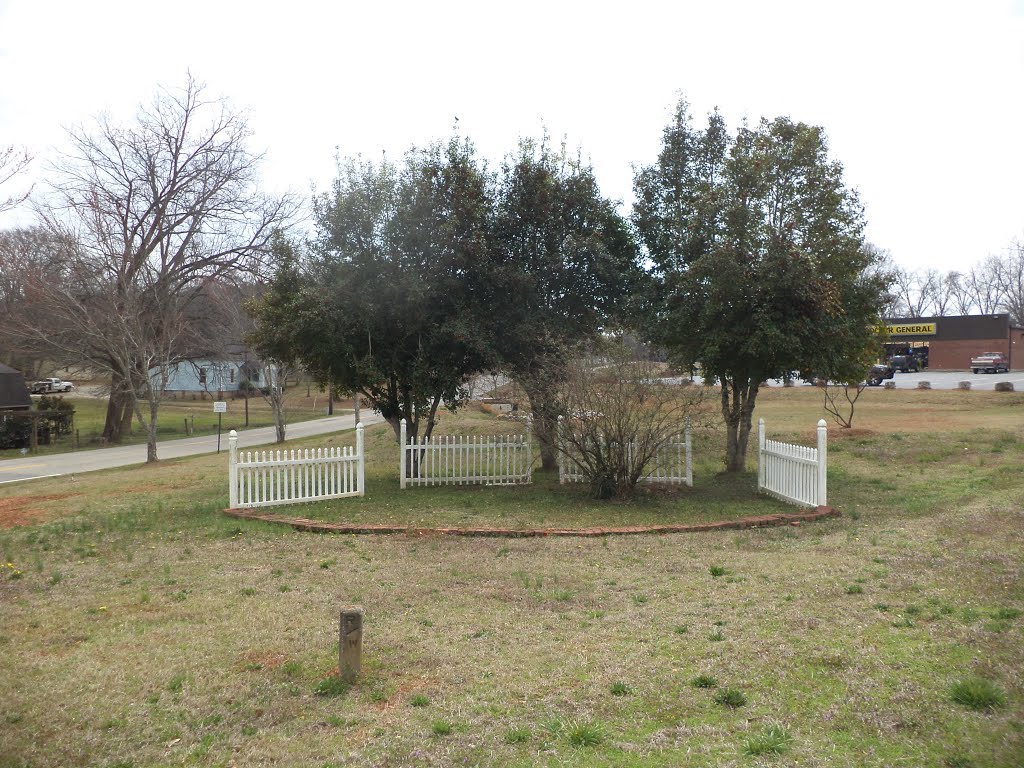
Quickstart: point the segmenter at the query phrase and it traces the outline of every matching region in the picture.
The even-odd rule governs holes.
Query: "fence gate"
[[[465,485],[472,484],[503,485],[532,484],[533,453],[532,449],[531,422],[527,419],[525,435],[453,436],[433,436],[412,441],[408,438],[406,420],[402,419],[400,426],[400,487],[424,485]]]
[[[827,506],[827,425],[824,419],[817,421],[817,448],[801,446],[766,439],[764,418],[758,420],[758,489],[785,501],[802,506]]]
[[[365,495],[364,427],[361,423],[356,426],[356,446],[293,450],[237,452],[237,432],[233,429],[229,434],[229,502],[231,508],[246,508],[306,502]]]

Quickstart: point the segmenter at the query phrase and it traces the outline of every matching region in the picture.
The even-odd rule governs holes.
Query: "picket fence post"
[[[238,506],[238,481],[237,458],[237,449],[238,435],[236,431],[232,429],[229,433],[229,508],[234,509]]]
[[[817,424],[817,471],[818,475],[817,492],[817,506],[826,506],[827,502],[827,422],[822,418]]]
[[[567,460],[562,451],[561,443],[564,415],[559,415],[557,420],[556,435],[556,449],[559,473],[559,484],[565,484],[567,482],[563,468]]]
[[[361,421],[356,426],[357,475],[357,490],[359,496],[365,496],[365,461],[364,438],[364,427]]]
[[[403,417],[400,422],[400,489],[406,489],[407,444],[407,426],[406,421]]]
[[[684,432],[685,440],[685,484],[689,487],[693,487],[692,449],[692,438],[691,419],[687,417],[685,423],[685,428]]]
[[[758,483],[757,487],[759,492],[764,489],[766,479],[765,475],[766,469],[766,462],[764,457],[765,445],[765,422],[764,418],[759,418],[758,423]]]
[[[525,446],[523,454],[524,460],[527,465],[527,483],[532,484],[533,455],[532,440],[532,414],[528,414],[526,421],[526,429]],[[557,437],[556,439],[556,452],[557,450]]]

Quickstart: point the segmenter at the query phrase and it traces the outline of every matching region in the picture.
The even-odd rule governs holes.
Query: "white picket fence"
[[[404,418],[400,425],[400,488],[415,486],[486,484],[491,485],[511,485],[532,483],[533,454],[530,421],[525,435],[455,436],[435,436],[410,441],[407,434],[407,424]]]
[[[691,427],[687,422],[683,434],[674,436],[660,447],[640,482],[693,486]],[[583,482],[588,480],[579,461],[564,446],[561,436],[562,429],[560,416],[558,433],[560,443],[558,451],[559,479],[560,484]],[[631,451],[636,449],[634,444],[627,449],[627,456],[631,459]]]
[[[365,495],[364,427],[361,423],[356,426],[356,446],[293,450],[237,452],[237,431],[231,430],[229,436],[229,502],[231,508],[247,508],[316,501]]]
[[[817,425],[817,448],[795,445],[766,439],[764,418],[758,420],[758,489],[782,500],[802,506],[827,506],[827,424],[822,418]]]

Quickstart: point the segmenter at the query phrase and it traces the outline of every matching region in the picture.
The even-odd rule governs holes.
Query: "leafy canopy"
[[[468,141],[453,140],[408,153],[402,166],[350,159],[340,163],[332,191],[316,198],[314,209],[317,232],[312,258],[305,264],[284,260],[270,290],[255,311],[259,324],[257,347],[278,359],[300,361],[313,375],[343,391],[360,391],[397,431],[402,417],[410,423],[410,434],[416,435],[421,416],[427,416],[427,435],[440,401],[453,408],[463,401],[465,377],[486,367],[493,357],[487,335],[478,319],[492,286],[484,278],[488,260],[489,185]]]
[[[841,360],[860,354],[878,321],[885,280],[870,273],[872,255],[863,246],[864,213],[855,192],[845,187],[840,163],[830,160],[824,130],[785,118],[762,119],[755,129],[744,125],[731,137],[720,115],[712,113],[705,129],[693,128],[686,103],[681,101],[664,133],[662,151],[655,165],[641,169],[635,179],[637,199],[633,219],[653,266],[657,284],[651,299],[651,334],[682,366],[699,365],[706,379],[722,382],[722,412],[729,432],[728,469],[743,469],[751,415],[761,382],[802,370],[829,370]]]

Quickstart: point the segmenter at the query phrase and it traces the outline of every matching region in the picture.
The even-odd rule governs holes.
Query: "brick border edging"
[[[841,517],[842,513],[832,507],[822,506],[810,511],[740,518],[732,520],[686,525],[657,525],[614,527],[502,529],[498,528],[425,527],[379,524],[365,524],[329,523],[303,518],[284,517],[239,509],[225,509],[224,513],[233,518],[288,525],[296,530],[315,533],[444,535],[511,538],[556,536],[567,537],[589,537],[615,535],[682,533],[693,533],[720,530],[795,525],[830,517]]]

